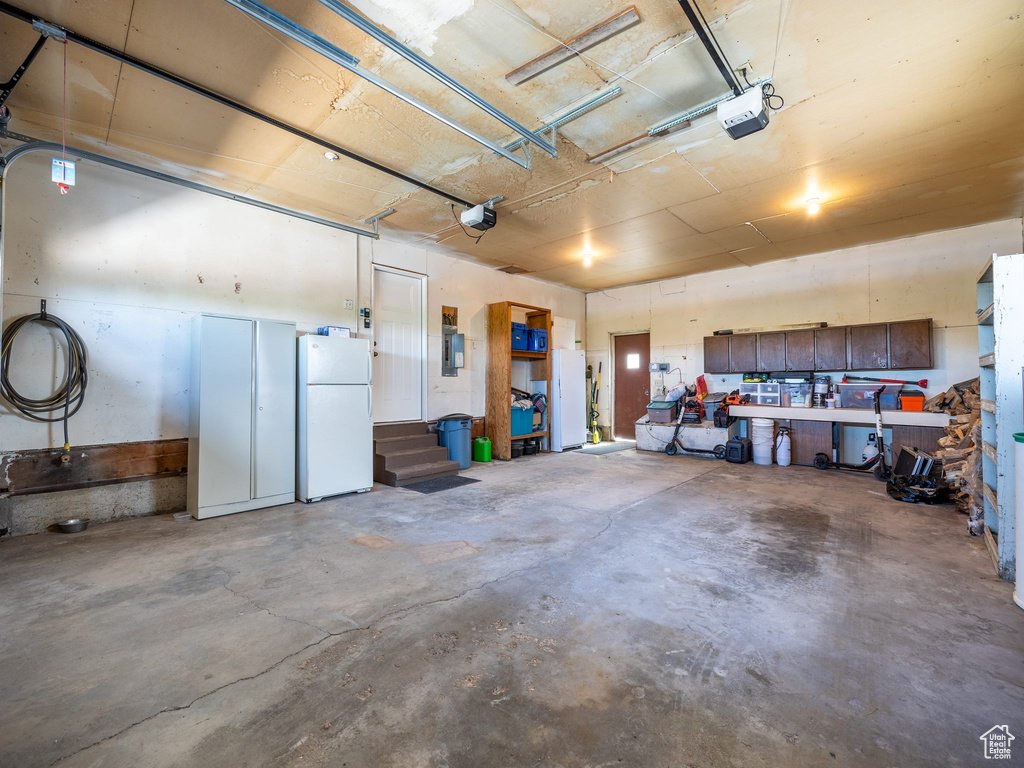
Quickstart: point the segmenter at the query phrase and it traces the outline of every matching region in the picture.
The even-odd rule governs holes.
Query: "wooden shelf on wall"
[[[531,367],[531,381],[546,381],[546,392],[550,397],[551,361],[549,353],[511,349],[511,325],[513,312],[526,315],[527,327],[547,330],[550,344],[551,328],[551,310],[539,307],[515,302],[500,302],[487,305],[487,346],[486,433],[492,444],[492,457],[507,460],[511,458],[511,440],[538,438],[548,439],[548,431],[544,430],[525,435],[512,436],[511,431],[511,407],[510,396],[513,360],[527,361]],[[543,450],[550,450],[549,444]]]
[[[543,352],[530,351],[522,350],[511,350],[511,354],[512,358],[533,359],[547,359],[549,353]]]

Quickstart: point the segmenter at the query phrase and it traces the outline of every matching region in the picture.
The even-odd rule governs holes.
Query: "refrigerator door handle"
[[[373,358],[377,353],[372,351],[372,348],[368,348],[367,361],[368,370],[367,381],[368,384],[372,384],[373,376]]]
[[[367,386],[368,404],[368,419],[372,422],[373,419],[372,414],[372,388],[369,386]]]

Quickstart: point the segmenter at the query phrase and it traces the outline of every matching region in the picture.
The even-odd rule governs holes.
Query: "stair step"
[[[405,422],[375,425],[373,432],[374,439],[381,439],[405,436],[410,435],[421,435],[429,433],[429,429],[425,421],[418,421],[416,422]]]
[[[450,476],[458,475],[457,469],[443,471],[429,475],[412,478],[402,481],[398,481],[394,483],[394,487],[402,487],[414,484]]]
[[[376,477],[377,481],[394,486],[398,486],[434,478],[458,474],[459,464],[453,461],[443,460],[413,465],[392,470],[385,470]]]
[[[398,451],[375,455],[375,467],[381,471],[386,470],[394,470],[403,467],[446,460],[448,455],[447,448],[435,445],[430,447]]]
[[[420,448],[436,447],[439,443],[436,433],[424,433],[426,434],[407,435],[374,439],[374,453],[384,455]]]

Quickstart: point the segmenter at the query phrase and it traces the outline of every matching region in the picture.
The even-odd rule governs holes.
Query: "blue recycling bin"
[[[459,463],[460,469],[470,469],[472,458],[471,440],[472,422],[472,417],[466,414],[451,414],[444,417],[439,418],[437,422],[437,429],[440,445],[447,448],[449,460]]]

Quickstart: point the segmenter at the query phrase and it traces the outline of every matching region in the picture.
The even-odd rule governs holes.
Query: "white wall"
[[[371,305],[370,260],[428,274],[428,326],[430,337],[428,417],[459,411],[483,416],[485,368],[483,304],[508,298],[551,307],[555,314],[572,318],[583,330],[584,295],[434,253],[383,241],[374,243],[354,235],[87,162],[79,163],[77,185],[63,198],[49,179],[49,156],[24,156],[8,171],[2,272],[4,321],[38,311],[40,298],[48,299],[48,310],[70,323],[83,337],[89,356],[89,387],[84,408],[71,420],[71,442],[78,445],[185,437],[188,431],[189,322],[200,311],[296,321],[305,332],[327,323],[357,328],[357,308]],[[25,394],[48,394],[63,375],[62,353],[34,326],[19,334],[13,358],[15,386]],[[0,400],[0,452],[61,446],[61,427],[28,422]],[[467,332],[467,367],[457,379],[440,378],[440,304],[459,306],[461,330]],[[346,298],[354,301],[353,310],[344,310]]]
[[[428,331],[428,363],[427,418],[434,419],[452,413],[467,413],[478,418],[485,415],[486,365],[486,304],[509,300],[552,309],[554,316],[575,322],[576,337],[582,340],[585,321],[585,295],[581,292],[522,276],[509,275],[462,260],[422,249],[385,241],[376,242],[361,238],[359,242],[360,264],[360,306],[370,306],[371,289],[370,278],[371,263],[403,269],[428,275],[427,327]],[[441,309],[442,305],[458,307],[459,329],[466,337],[466,367],[455,377],[441,377]]]
[[[834,325],[930,318],[934,319],[934,370],[901,372],[896,378],[929,379],[928,394],[944,390],[949,384],[979,375],[976,316],[976,276],[992,253],[1013,253],[1022,251],[1022,221],[1016,219],[746,267],[587,294],[587,363],[601,362],[610,370],[611,334],[632,331],[651,331],[651,360],[681,367],[683,380],[691,384],[703,371],[703,337],[719,329],[770,326],[825,321]],[[711,391],[730,391],[738,387],[740,375],[708,376]],[[602,386],[599,408],[604,421],[611,423],[612,386]],[[677,373],[665,378],[669,388],[677,382]],[[652,388],[660,387],[661,376],[653,375]]]

